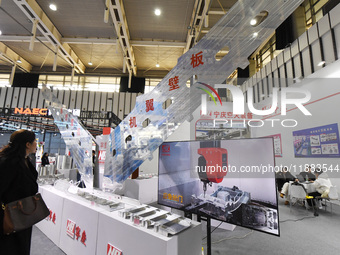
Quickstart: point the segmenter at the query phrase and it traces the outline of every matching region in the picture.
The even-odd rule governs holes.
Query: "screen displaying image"
[[[159,204],[186,211],[203,215],[207,215],[215,219],[276,235],[279,235],[279,224],[277,198],[275,179],[275,164],[273,138],[258,138],[255,139],[196,141],[164,142],[159,149],[159,171],[158,200]]]

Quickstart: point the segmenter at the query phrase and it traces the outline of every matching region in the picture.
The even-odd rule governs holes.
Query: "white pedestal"
[[[47,205],[56,216],[55,220],[55,224],[49,220],[44,220],[37,225],[42,232],[46,235],[68,255],[89,254],[87,255],[100,254],[107,254],[108,244],[122,251],[124,255],[148,254],[167,255],[195,255],[200,254],[202,245],[202,237],[201,224],[192,220],[192,226],[184,231],[174,236],[168,237],[162,235],[156,232],[152,229],[147,229],[140,226],[135,226],[130,220],[118,216],[118,211],[111,212],[99,207],[93,202],[88,201],[76,196],[66,194],[50,186],[43,186],[39,188]],[[139,205],[139,202],[129,198],[122,197],[121,202],[125,203],[125,208],[130,208]],[[157,184],[157,179],[150,182],[143,182],[143,184],[153,182]],[[79,236],[77,240],[77,227],[79,227]],[[86,239],[82,239],[84,230],[86,235]],[[68,225],[68,220],[74,224]],[[131,203],[127,202],[131,199]],[[73,228],[68,227],[73,226]]]
[[[66,254],[71,255],[87,254],[90,255],[96,254],[97,239],[98,223],[99,211],[102,211],[102,209],[92,206],[88,203],[84,201],[80,201],[74,198],[65,198],[64,203],[62,217],[62,225],[60,235],[60,244],[59,246]],[[73,238],[68,235],[68,219],[75,223],[74,232],[74,236]],[[79,237],[76,236],[77,228],[79,226]],[[86,237],[85,242],[82,238],[85,232]]]
[[[201,224],[194,222],[195,225],[177,235],[170,237],[163,236],[155,232],[151,229],[147,229],[142,227],[133,225],[130,220],[119,217],[117,212],[109,213],[111,212],[102,212],[99,216],[99,220],[98,227],[100,230],[98,234],[97,254],[106,254],[108,245],[109,244],[122,251],[122,254],[127,255],[148,255],[152,254],[163,255],[196,255],[200,254],[201,248]]]
[[[158,177],[151,177],[153,178],[145,179],[127,179],[124,184],[125,185],[124,190],[124,196],[125,196],[139,200],[142,204],[147,204],[158,201],[157,200],[157,193],[158,181]]]
[[[39,190],[46,204],[50,211],[50,216],[35,225],[52,241],[59,247],[60,241],[60,235],[62,220],[62,213],[64,200],[64,196],[62,192],[59,192],[55,190],[52,193],[51,189],[45,188],[40,188]]]

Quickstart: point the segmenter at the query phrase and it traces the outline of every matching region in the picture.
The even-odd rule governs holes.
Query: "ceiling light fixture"
[[[157,63],[156,66],[157,68],[161,66]]]
[[[251,19],[250,24],[251,25],[253,26],[257,24],[257,20],[255,19]]]
[[[159,9],[155,9],[155,12],[154,12],[156,16],[160,16],[161,14],[161,10]]]
[[[327,62],[324,61],[322,61],[318,63],[319,68],[320,67],[322,66]]]
[[[93,65],[92,60],[92,54],[93,48],[93,44],[92,42],[91,48],[90,61],[88,63],[91,67]]]
[[[20,63],[21,63],[23,62],[19,59],[15,62]]]
[[[253,33],[253,38],[256,38],[258,35],[258,33],[256,32]]]
[[[49,7],[51,10],[56,11],[57,11],[57,6],[54,4],[50,4]]]

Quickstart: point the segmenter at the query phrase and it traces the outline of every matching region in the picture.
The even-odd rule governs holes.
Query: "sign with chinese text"
[[[294,146],[294,153],[295,157],[302,157],[327,158],[340,157],[339,150],[339,138],[338,123],[322,126],[301,130],[295,131],[293,132]]]

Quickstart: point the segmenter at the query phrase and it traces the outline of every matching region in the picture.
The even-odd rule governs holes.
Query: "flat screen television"
[[[210,217],[222,221],[279,236],[279,225],[278,208],[275,177],[275,163],[273,139],[269,138],[263,138],[228,140],[164,142],[159,148],[159,158],[158,203],[165,206]]]

